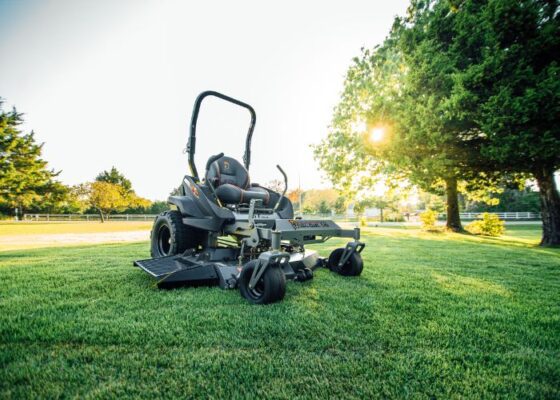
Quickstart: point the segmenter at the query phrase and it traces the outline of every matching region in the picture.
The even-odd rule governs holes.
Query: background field
[[[501,239],[487,239],[451,234],[426,234],[414,229],[369,229],[365,237],[365,270],[360,278],[343,278],[321,269],[312,282],[289,284],[284,302],[268,306],[249,306],[236,291],[223,291],[216,288],[187,288],[169,291],[157,290],[148,276],[130,265],[132,260],[149,256],[146,243],[53,248],[1,252],[0,262],[0,397],[101,397],[126,396],[326,398],[417,397],[487,397],[558,398],[560,394],[560,251],[533,247],[539,236],[539,227],[513,227]],[[318,247],[324,255],[344,242],[335,240]]]
[[[152,221],[107,222],[103,224],[99,222],[85,222],[80,222],[0,222],[0,252],[11,250],[17,250],[37,248],[92,244],[143,241],[148,239]]]
[[[88,222],[79,221],[75,222],[0,222],[0,237],[4,236],[23,235],[51,234],[84,233],[121,232],[139,230],[150,230],[153,221],[144,221],[108,222],[102,223],[98,222]]]

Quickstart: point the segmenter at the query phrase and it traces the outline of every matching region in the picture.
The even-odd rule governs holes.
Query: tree
[[[294,210],[298,210],[298,212],[302,213],[301,202],[302,204],[303,194],[304,192],[299,188],[298,188],[288,192],[286,195],[290,201],[291,201],[294,208]]]
[[[90,185],[85,183],[69,187],[68,203],[66,212],[75,213],[82,213],[86,211],[90,206],[89,196],[90,194]]]
[[[127,199],[122,192],[122,187],[112,183],[101,181],[96,181],[90,184],[89,201],[92,207],[99,211],[102,224],[111,212],[117,212],[126,209],[129,203]]]
[[[99,174],[98,175],[95,180],[99,182],[106,182],[114,184],[120,186],[122,189],[123,193],[128,193],[132,191],[132,182],[128,179],[113,166],[110,171],[104,171]]]
[[[370,206],[371,204],[371,199],[362,199],[362,200],[354,202],[353,207],[353,211],[354,213],[357,217],[361,217],[365,212],[366,208]]]
[[[331,208],[328,203],[324,200],[321,200],[318,205],[317,210],[319,214],[328,214],[331,212]]]
[[[496,205],[489,205],[485,203],[477,202],[468,202],[466,211],[471,212],[515,212],[519,211],[534,212],[540,212],[540,197],[538,192],[533,191],[531,187],[527,187],[521,190],[514,188],[507,188],[501,193],[497,195],[498,201]]]
[[[393,198],[386,197],[380,196],[376,196],[372,198],[370,203],[372,207],[374,207],[378,209],[380,213],[380,222],[384,222],[384,210],[388,208],[392,210],[396,210],[395,204],[395,199]]]
[[[465,91],[464,84],[470,76],[474,84],[484,80],[484,68],[473,69],[469,74],[463,75],[466,66],[477,62],[476,54],[482,52],[491,57],[494,47],[480,45],[493,36],[487,29],[491,24],[480,24],[483,19],[473,14],[467,7],[483,9],[489,19],[497,13],[503,17],[508,14],[506,4],[519,3],[503,0],[485,1],[481,0],[447,1],[413,0],[406,18],[397,18],[389,36],[379,48],[364,51],[361,57],[355,59],[348,73],[342,98],[333,118],[333,128],[326,141],[316,148],[316,156],[332,181],[346,186],[381,172],[406,178],[424,190],[437,194],[445,193],[447,202],[447,228],[457,231],[462,230],[459,214],[459,191],[464,190],[467,196],[473,195],[482,199],[492,201],[489,191],[497,191],[504,181],[520,181],[526,171],[503,162],[499,157],[490,156],[487,138],[493,134],[490,126],[483,128],[484,108],[479,107],[479,97]],[[549,121],[558,121],[558,100],[556,86],[558,80],[549,80],[545,97],[549,100]],[[548,2],[550,7],[539,7],[544,2],[535,0],[533,9],[540,9],[549,23],[557,24],[558,15],[556,2]],[[541,192],[550,193],[547,203],[554,203],[557,195],[548,172],[548,183]],[[558,37],[556,30],[548,29],[548,35],[555,44]],[[464,103],[480,114],[466,112],[460,107]],[[506,88],[524,81],[517,75],[514,82],[505,83]],[[495,145],[505,145],[513,153],[517,146],[510,146],[506,140]],[[364,127],[357,132],[353,127],[361,118]],[[560,54],[555,47],[548,55]],[[491,64],[499,71],[502,63]],[[509,28],[507,23],[502,28],[504,35]],[[520,123],[527,118],[511,118]],[[487,92],[492,97],[495,92],[493,88]],[[556,77],[555,69],[547,75]],[[517,65],[512,58],[508,66]],[[497,103],[507,104],[504,97]],[[550,142],[550,134],[543,135]],[[384,129],[385,135],[376,134]],[[479,196],[484,189],[486,196]],[[542,26],[542,22],[530,26]],[[546,41],[545,34],[539,39]],[[552,152],[559,155],[555,147]],[[505,118],[506,111],[499,118]],[[525,164],[518,158],[519,164]]]
[[[60,183],[53,180],[59,174],[47,168],[47,162],[41,159],[42,145],[36,143],[33,132],[25,134],[20,131],[19,126],[23,121],[22,115],[14,109],[6,113],[2,108],[2,102],[0,98],[0,207],[12,210],[17,207],[23,214],[23,210],[42,203],[47,194],[47,200],[58,201],[53,199],[54,193],[49,200],[48,196],[52,189],[61,192],[62,188]]]
[[[39,190],[40,194],[39,200],[32,203],[27,208],[30,212],[63,213],[72,211],[68,209],[70,204],[71,198],[70,188],[67,186],[57,181],[52,180],[48,182]]]
[[[169,207],[166,201],[155,201],[153,202],[152,202],[148,210],[147,210],[149,214],[159,214],[169,209]]]
[[[338,192],[332,189],[311,189],[303,192],[303,205],[305,213],[329,213],[334,207],[335,203],[339,196]]]
[[[380,213],[380,222],[384,222],[384,210],[388,209],[392,211],[397,211],[398,207],[397,204],[397,200],[396,196],[390,195],[386,195],[384,196],[374,196],[365,198],[355,202],[353,210],[356,215],[360,216],[364,214],[367,208],[373,207],[378,209]]]
[[[445,202],[443,196],[433,194],[425,191],[421,191],[419,195],[419,200],[418,209],[425,210],[432,210],[441,213],[445,211]]]
[[[126,208],[122,212],[129,213],[143,213],[147,211],[151,207],[152,203],[150,200],[138,196],[132,191],[124,196],[126,203]]]
[[[340,195],[336,200],[333,207],[336,214],[343,214],[346,212],[347,208],[347,201],[345,196]]]
[[[138,196],[133,189],[131,181],[127,178],[113,166],[110,171],[102,171],[96,178],[96,182],[103,182],[115,185],[119,190],[122,196],[122,201],[124,202],[124,206],[112,211],[120,212],[137,213],[145,212],[151,205],[151,201]]]
[[[448,47],[442,49],[450,59],[456,59],[452,76],[454,85],[448,111],[477,138],[482,156],[498,165],[503,170],[530,174],[537,182],[539,189],[543,226],[541,245],[560,245],[560,197],[554,178],[554,172],[560,168],[560,130],[558,126],[560,115],[560,10],[559,1],[541,0],[494,0],[490,1],[462,0],[450,14],[444,1],[436,5],[442,12],[434,12],[433,24],[449,27],[442,34],[453,34]],[[467,54],[458,61],[458,54]]]
[[[343,95],[333,117],[333,128],[325,141],[315,148],[315,155],[321,166],[334,185],[350,193],[353,187],[366,187],[372,185],[372,178],[380,174],[391,175],[393,180],[406,179],[427,191],[438,194],[445,193],[447,200],[447,228],[456,231],[462,230],[459,214],[458,192],[461,181],[469,181],[471,185],[491,186],[494,173],[488,165],[483,165],[476,153],[458,134],[458,128],[449,120],[444,112],[445,102],[450,93],[451,83],[447,76],[447,63],[434,51],[416,53],[417,46],[409,42],[421,40],[425,26],[424,21],[415,21],[410,29],[398,19],[391,34],[382,46],[371,51],[365,50],[360,58],[356,58],[347,75]]]

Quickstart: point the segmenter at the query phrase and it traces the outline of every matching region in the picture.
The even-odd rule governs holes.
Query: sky
[[[132,183],[138,195],[154,200],[166,198],[189,172],[185,148],[192,107],[197,94],[205,90],[215,90],[249,103],[256,109],[257,121],[252,146],[251,181],[262,184],[281,177],[275,166],[279,163],[288,174],[290,187],[319,188],[328,186],[314,160],[310,146],[326,136],[334,107],[339,99],[347,69],[363,47],[370,48],[381,43],[389,31],[395,16],[404,14],[409,0],[285,1],[280,2],[254,1],[80,0],[0,0],[0,92],[5,108],[14,106],[25,115],[25,131],[34,130],[38,142],[44,142],[43,156],[52,168],[60,172],[59,179],[66,184],[75,184],[93,180],[98,173],[116,166]],[[196,164],[201,174],[208,156],[222,152],[241,161],[249,118],[246,110],[209,98],[203,105],[198,124]]]

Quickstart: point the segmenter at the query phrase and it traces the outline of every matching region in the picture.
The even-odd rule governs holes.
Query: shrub
[[[420,219],[422,223],[422,228],[426,230],[431,231],[435,230],[435,224],[437,220],[438,214],[436,211],[432,210],[427,210],[419,214]]]
[[[472,234],[479,235],[495,236],[499,236],[503,234],[504,230],[504,221],[500,220],[498,216],[494,214],[486,213],[482,213],[482,220],[476,220],[472,222],[466,226],[466,230]]]
[[[403,214],[396,212],[389,212],[385,214],[384,220],[388,222],[405,222],[405,218],[404,218]]]
[[[367,217],[363,216],[362,216],[359,221],[360,221],[360,226],[362,227],[366,227],[367,225],[367,221],[368,223]]]

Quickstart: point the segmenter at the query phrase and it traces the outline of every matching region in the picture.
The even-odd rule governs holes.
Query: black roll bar
[[[195,163],[194,158],[196,146],[196,129],[199,112],[203,99],[209,96],[214,96],[245,108],[250,112],[251,120],[246,139],[245,153],[243,157],[244,164],[247,169],[249,169],[251,153],[251,141],[256,121],[256,114],[254,109],[248,104],[228,96],[215,91],[204,91],[198,95],[195,101],[192,114],[190,128],[190,132],[186,149],[188,153],[188,161],[192,176],[197,180],[199,180],[198,172]]]

